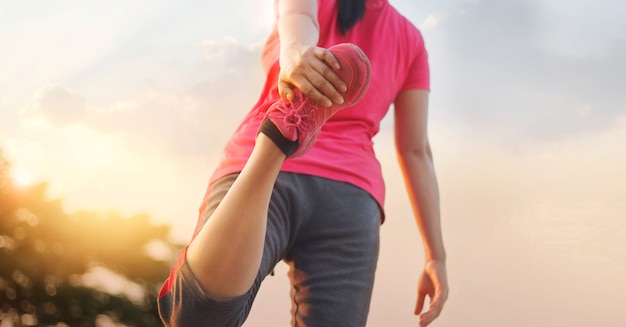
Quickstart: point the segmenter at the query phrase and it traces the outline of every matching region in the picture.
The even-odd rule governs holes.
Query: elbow
[[[397,149],[397,154],[400,160],[405,161],[420,160],[424,160],[432,162],[433,160],[433,156],[431,147],[428,142],[421,143],[423,144],[413,145],[409,146],[398,144]]]

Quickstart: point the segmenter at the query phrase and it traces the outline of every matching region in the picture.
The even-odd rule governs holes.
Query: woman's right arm
[[[346,84],[333,71],[339,68],[339,64],[330,51],[316,46],[319,38],[319,25],[317,17],[318,9],[317,0],[277,0],[277,26],[281,45],[280,52],[280,70],[278,85],[279,92],[282,97],[292,100],[294,96],[293,89],[297,88],[306,96],[310,98],[318,104],[324,106],[329,106],[333,103],[342,103],[343,99],[340,92],[344,92],[347,88]]]

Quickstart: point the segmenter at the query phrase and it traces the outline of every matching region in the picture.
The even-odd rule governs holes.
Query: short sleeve
[[[416,42],[419,42],[415,56],[409,66],[405,80],[401,90],[414,89],[421,89],[430,90],[430,72],[428,58],[428,54],[421,35]]]

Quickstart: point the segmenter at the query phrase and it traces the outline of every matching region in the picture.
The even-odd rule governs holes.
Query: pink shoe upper
[[[371,80],[371,65],[366,55],[355,44],[344,43],[328,48],[339,62],[341,68],[336,72],[348,86],[348,90],[343,94],[344,104],[334,104],[330,107],[319,106],[311,100],[303,95],[299,90],[295,90],[295,98],[291,101],[281,99],[269,108],[266,114],[266,118],[270,119],[276,126],[284,137],[291,141],[298,140],[298,146],[295,151],[290,157],[296,157],[304,154],[314,145],[316,137],[324,123],[337,112],[353,105],[360,101],[365,95]]]

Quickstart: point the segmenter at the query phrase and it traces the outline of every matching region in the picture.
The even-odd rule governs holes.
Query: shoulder
[[[389,15],[393,32],[396,37],[396,43],[399,48],[400,52],[404,54],[409,60],[421,56],[426,50],[424,38],[418,27],[410,20],[391,5],[389,5]]]
[[[417,26],[405,16],[392,7],[393,11],[394,11],[397,18],[397,24],[398,28],[402,30],[402,34],[408,39],[406,40],[416,44],[423,44],[424,40],[421,32]]]

